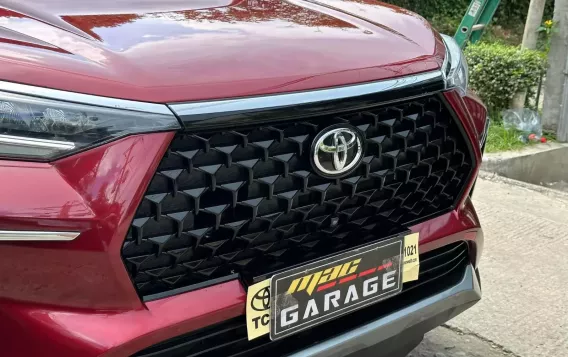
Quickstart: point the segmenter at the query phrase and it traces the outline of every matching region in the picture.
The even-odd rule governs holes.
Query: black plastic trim
[[[209,280],[204,282],[191,285],[159,293],[143,296],[142,301],[147,302],[164,298],[189,292],[200,289],[219,284],[239,279],[239,274],[236,273],[218,278]]]

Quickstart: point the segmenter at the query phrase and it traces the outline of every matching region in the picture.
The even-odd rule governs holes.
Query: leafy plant
[[[548,20],[543,23],[543,24],[537,31],[541,34],[541,38],[543,38],[544,42],[543,51],[548,54],[550,49],[550,43],[555,24],[553,20]]]
[[[468,46],[465,51],[469,66],[470,74],[470,85],[482,98],[492,112],[498,112],[509,107],[510,102],[517,92],[531,88],[538,85],[539,78],[546,65],[545,55],[540,51],[522,50],[518,47],[505,45],[497,43],[480,43]]]

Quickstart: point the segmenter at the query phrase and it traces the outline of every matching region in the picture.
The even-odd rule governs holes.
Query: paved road
[[[448,323],[445,327],[441,327],[428,334],[420,347],[412,353],[411,357],[537,357],[568,356],[568,195],[529,185],[518,184],[514,181],[487,176],[477,183],[474,201],[484,228],[485,238],[484,255],[481,264],[483,298],[480,303]]]
[[[416,350],[411,353],[408,357],[506,357],[517,357],[502,347],[488,341],[472,334],[465,333],[451,328],[448,325],[437,329],[426,335],[422,343]]]

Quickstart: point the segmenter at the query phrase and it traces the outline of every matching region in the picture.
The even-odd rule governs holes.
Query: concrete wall
[[[521,151],[500,153],[496,154],[487,154],[484,158],[482,166],[482,170],[492,172],[502,176],[521,181],[558,189],[563,190],[568,190],[568,144],[548,143],[550,144],[541,144],[529,147]]]

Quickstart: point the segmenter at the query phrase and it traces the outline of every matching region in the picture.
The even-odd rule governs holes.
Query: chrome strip
[[[442,38],[444,45],[445,51],[445,55],[441,70],[444,81],[447,87],[447,77],[451,69],[451,61],[450,59],[451,55],[446,42],[442,34]]]
[[[64,101],[110,108],[157,114],[174,115],[166,105],[161,104],[133,101],[107,97],[65,91],[10,82],[0,81],[0,91],[4,91],[14,93]]]
[[[0,241],[71,241],[75,239],[81,233],[77,232],[60,232],[38,231],[0,231]]]
[[[480,144],[480,148],[481,146],[482,148],[486,141],[491,120],[488,116],[485,123],[483,132],[481,133]]]
[[[62,150],[71,150],[75,148],[75,144],[71,142],[67,142],[51,140],[47,140],[14,136],[8,135],[0,135],[0,144],[4,144],[13,146],[28,147],[45,149]]]
[[[210,101],[186,103],[173,103],[169,105],[173,112],[180,116],[186,116],[216,113],[246,111],[306,104],[348,98],[406,88],[416,86],[420,84],[438,79],[443,80],[443,76],[442,71],[438,70],[430,72],[393,79],[369,83],[309,91],[270,95],[257,97],[247,97],[238,99],[234,99]]]

